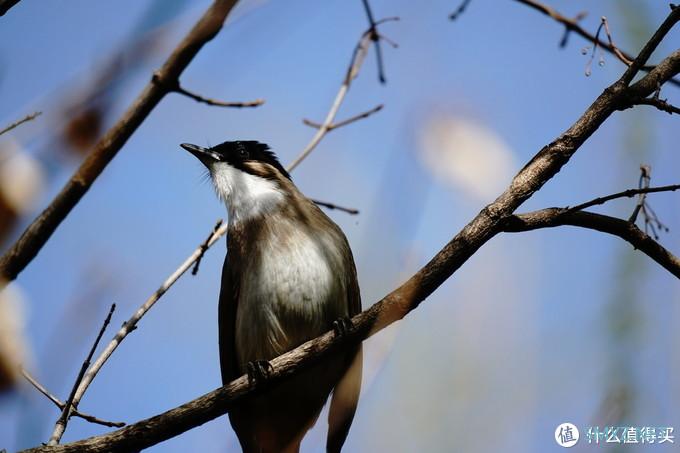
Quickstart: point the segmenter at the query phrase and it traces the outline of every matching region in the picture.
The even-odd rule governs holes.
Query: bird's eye
[[[248,152],[243,146],[239,146],[238,149],[238,154],[241,159],[246,159],[249,157],[249,153]]]

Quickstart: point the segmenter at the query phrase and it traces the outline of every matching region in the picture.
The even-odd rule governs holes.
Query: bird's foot
[[[355,327],[350,317],[341,317],[333,322],[333,331],[337,337],[344,337],[350,331]]]
[[[248,362],[247,367],[247,371],[249,386],[253,387],[260,384],[264,382],[269,378],[270,374],[273,370],[273,368],[269,361],[263,360],[258,360],[254,361]]]

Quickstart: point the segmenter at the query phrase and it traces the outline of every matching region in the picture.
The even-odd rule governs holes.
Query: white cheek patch
[[[217,162],[211,166],[210,171],[217,195],[226,203],[229,213],[229,222],[233,224],[259,216],[277,207],[283,200],[284,196],[274,181],[252,175],[237,169],[224,162]]]

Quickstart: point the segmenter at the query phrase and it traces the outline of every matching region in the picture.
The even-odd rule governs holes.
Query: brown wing
[[[334,388],[329,410],[328,422],[329,426],[327,441],[327,452],[340,452],[349,431],[356,409],[360,392],[362,373],[362,345],[361,344],[347,352],[349,365],[345,373]],[[347,269],[347,299],[349,316],[353,316],[361,312],[361,302],[355,264],[348,244],[345,239],[347,250],[348,261],[346,265]]]
[[[235,348],[235,327],[237,303],[239,292],[239,283],[234,271],[235,267],[234,262],[236,260],[232,253],[228,252],[223,266],[221,287],[219,299],[218,314],[219,348],[222,382],[226,384],[240,375]]]

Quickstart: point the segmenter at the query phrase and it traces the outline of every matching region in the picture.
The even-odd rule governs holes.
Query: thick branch
[[[48,207],[35,219],[18,240],[0,259],[0,277],[7,281],[14,280],[38,253],[57,228],[84,195],[99,175],[159,102],[169,92],[165,85],[150,81],[138,97],[123,115],[99,141],[79,168]],[[225,19],[236,3],[236,0],[215,0],[201,18],[180,43],[156,74],[164,81],[178,81],[181,74],[202,47],[218,33]]]
[[[613,217],[589,212],[575,211],[565,208],[549,208],[528,213],[511,216],[507,219],[503,228],[503,232],[521,232],[567,225],[591,229],[616,236],[626,241],[658,263],[676,277],[680,279],[680,260],[651,237],[642,231],[633,222]]]
[[[273,383],[292,375],[322,357],[332,353],[344,344],[365,339],[405,316],[433,292],[474,254],[480,247],[503,230],[505,220],[560,170],[580,147],[614,111],[629,89],[622,78],[604,91],[574,124],[554,141],[538,152],[534,157],[513,179],[510,185],[494,202],[487,206],[469,223],[429,262],[406,282],[367,310],[351,319],[355,327],[339,339],[329,332],[271,361],[270,379]],[[56,447],[39,447],[28,451],[34,452],[53,451],[64,452],[134,451],[154,445],[226,413],[235,401],[259,392],[262,388],[251,388],[246,377],[242,376],[229,384],[181,406],[111,433]],[[675,8],[660,27],[667,32],[680,18],[680,8]],[[653,39],[645,50],[658,44]],[[665,64],[668,56],[653,72]],[[647,94],[653,93],[653,87]]]

